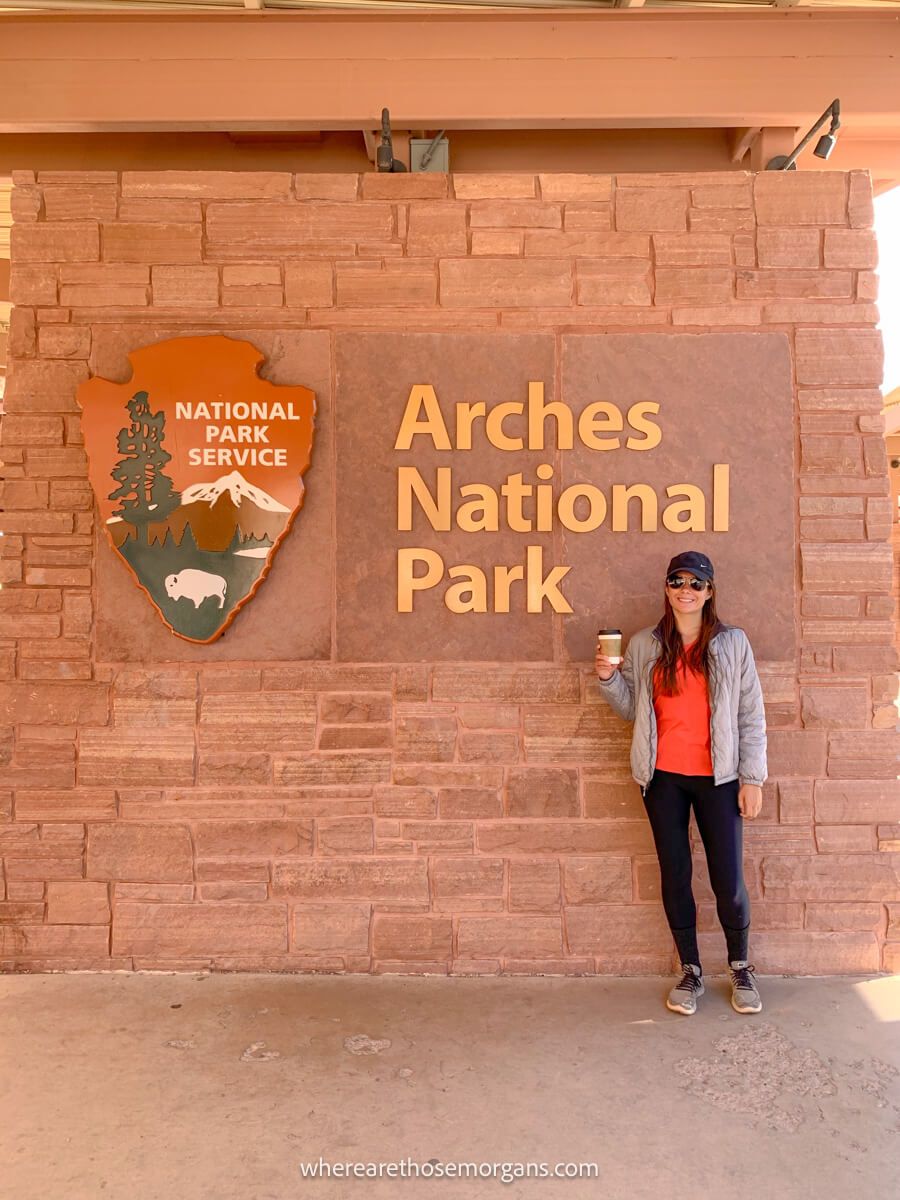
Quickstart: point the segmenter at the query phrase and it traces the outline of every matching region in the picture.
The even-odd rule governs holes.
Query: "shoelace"
[[[755,971],[755,966],[750,965],[740,968],[730,968],[731,973],[734,986],[742,989],[755,990],[755,982],[751,973]]]
[[[692,992],[699,990],[701,982],[700,977],[696,975],[688,969],[685,969],[681,980],[677,986],[678,990],[688,990]]]

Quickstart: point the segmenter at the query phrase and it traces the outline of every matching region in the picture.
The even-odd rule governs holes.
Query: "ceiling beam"
[[[836,93],[841,97],[844,132],[900,135],[896,63],[900,58],[900,23],[894,14],[869,11],[642,10],[629,12],[418,15],[279,12],[175,15],[0,16],[0,132],[228,131],[374,128],[385,105],[396,128],[760,128],[809,126]]]

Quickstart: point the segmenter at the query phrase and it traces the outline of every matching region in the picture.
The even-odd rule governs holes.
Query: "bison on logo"
[[[204,643],[218,637],[260,586],[304,499],[303,475],[309,465],[314,429],[315,394],[303,386],[277,386],[258,377],[264,355],[249,342],[216,336],[174,338],[130,353],[133,375],[124,385],[94,376],[78,390],[91,480],[106,535],[171,630],[184,639]]]

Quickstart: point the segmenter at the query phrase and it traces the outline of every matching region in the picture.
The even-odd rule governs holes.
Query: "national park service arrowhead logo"
[[[203,644],[217,638],[259,588],[304,499],[303,474],[310,464],[316,395],[303,386],[276,386],[257,375],[265,355],[248,342],[215,335],[172,339],[131,352],[132,379],[123,385],[95,376],[77,389],[91,480],[106,535],[171,630],[180,637]]]

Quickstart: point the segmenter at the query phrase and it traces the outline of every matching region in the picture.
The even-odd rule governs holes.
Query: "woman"
[[[660,864],[664,910],[680,956],[683,976],[667,996],[669,1010],[691,1015],[704,988],[696,932],[696,908],[691,887],[692,866],[688,829],[692,805],[703,842],[718,915],[726,937],[734,1008],[741,1013],[760,1012],[762,1005],[748,954],[750,907],[742,869],[742,818],[756,818],[762,805],[762,785],[767,777],[765,717],[761,689],[750,644],[744,631],[717,620],[713,566],[707,555],[691,550],[672,558],[665,577],[665,612],[658,625],[638,631],[628,644],[621,669],[597,649],[596,668],[601,695],[620,716],[635,722],[630,756],[632,774],[640,785]]]

